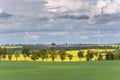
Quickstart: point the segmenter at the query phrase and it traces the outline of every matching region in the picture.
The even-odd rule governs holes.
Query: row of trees
[[[92,60],[94,57],[94,60],[120,60],[120,49],[119,49],[112,51],[108,51],[98,52],[90,50],[87,50],[87,54],[85,55],[84,56],[84,51],[79,51],[78,54],[78,59],[79,57],[81,61],[82,58],[86,58],[87,61]]]
[[[15,51],[14,49],[0,48],[0,60],[4,60],[8,57],[9,62],[12,58],[14,54],[15,58],[16,58],[16,62],[20,56],[20,54],[22,54],[24,58],[25,62],[28,56],[30,58],[34,61],[35,61],[39,59],[40,57],[42,60],[43,61],[48,58],[51,58],[53,62],[54,62],[57,57],[58,57],[58,55],[63,62],[66,58],[67,56],[71,62],[71,59],[72,61],[73,55],[69,54],[67,54],[65,50],[57,50],[56,47],[53,46],[51,47],[48,49],[49,48],[45,49],[47,48],[43,48],[39,50],[31,50],[27,47],[23,47],[21,51]]]
[[[43,48],[37,51],[30,51],[29,48],[23,48],[22,53],[26,61],[26,57],[31,57],[32,60],[35,61],[39,59],[40,57],[42,60],[43,61],[48,58],[51,58],[53,62],[54,62],[57,57],[58,57],[58,55],[63,62],[66,58],[67,56],[71,62],[71,59],[72,61],[73,55],[69,54],[67,54],[65,50],[57,50],[56,47],[53,46],[48,49]]]
[[[67,56],[71,62],[72,58],[73,60],[73,55],[71,54],[66,53],[66,51],[62,49],[61,50],[57,50],[55,46],[54,46],[47,48],[48,49],[44,48],[43,48],[39,50],[31,50],[27,47],[23,47],[22,50],[18,51],[13,50],[15,49],[0,48],[0,58],[1,60],[5,60],[8,55],[8,60],[11,60],[13,56],[14,55],[17,61],[19,56],[20,58],[20,54],[22,54],[26,62],[26,58],[29,57],[34,61],[39,60],[37,59],[41,58],[43,62],[45,59],[51,58],[53,62],[54,62],[57,57],[59,56],[62,62],[63,61],[66,59]],[[80,50],[77,54],[77,56],[80,60],[81,62],[82,58],[86,58],[86,61],[92,60],[94,58],[96,60],[120,60],[120,50],[118,49],[119,50],[112,51],[96,52],[97,51],[87,50],[87,51],[86,55],[85,52],[82,50]]]
[[[52,46],[56,46],[57,50],[62,50],[60,49],[69,50],[80,50],[93,49],[98,49],[98,45],[92,44],[70,44],[56,45],[55,43],[51,43]],[[41,48],[49,48],[50,45],[24,45],[22,46],[30,48],[30,50],[39,50]],[[118,44],[114,45],[116,46],[108,45],[99,45],[99,49],[117,49],[120,47],[116,45]],[[17,48],[20,49],[22,48]]]

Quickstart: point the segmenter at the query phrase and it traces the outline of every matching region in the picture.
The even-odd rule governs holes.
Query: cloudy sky
[[[0,44],[17,44],[22,43],[20,44],[29,43],[34,43],[49,44],[53,42],[58,44],[65,43],[97,43],[97,39],[98,31],[100,32],[100,43],[120,43],[120,0],[0,0]]]

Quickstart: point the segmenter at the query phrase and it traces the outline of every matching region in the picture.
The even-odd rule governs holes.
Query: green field
[[[55,63],[49,62],[25,62],[17,61],[19,62],[11,61],[13,62],[5,61],[1,61],[0,64],[0,79],[3,80],[120,80],[120,61],[97,61],[91,62],[93,61],[85,62],[53,62]]]

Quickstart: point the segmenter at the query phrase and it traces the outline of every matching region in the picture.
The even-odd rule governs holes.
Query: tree
[[[3,50],[0,46],[0,61],[2,59],[3,51]]]
[[[106,60],[109,60],[109,55],[110,54],[106,53]]]
[[[61,50],[57,53],[59,53],[60,58],[62,61],[63,62],[65,60],[66,56],[67,55],[65,50]]]
[[[20,54],[17,50],[14,54],[17,62],[18,58],[19,56],[20,58]]]
[[[31,54],[31,58],[34,62],[35,61],[39,58],[38,56],[38,52],[34,51],[32,51]]]
[[[11,61],[12,57],[14,53],[15,52],[11,49],[7,49],[8,60]]]
[[[44,59],[48,58],[48,56],[47,51],[48,53],[47,49],[43,48],[41,50],[40,48],[39,55],[37,56],[41,57],[42,61],[44,61]]]
[[[72,60],[73,56],[72,54],[68,54],[68,57],[70,61]]]
[[[114,56],[115,61],[116,60],[120,60],[120,49],[117,49],[112,52]]]
[[[106,53],[106,60],[114,60],[114,57],[113,53],[109,51],[109,52]]]
[[[3,60],[5,60],[7,52],[7,48],[3,48],[3,52],[2,56]]]
[[[30,49],[26,47],[23,47],[22,52],[23,56],[24,56],[26,62],[26,56],[27,58],[30,54]]]
[[[80,61],[82,57],[83,59],[84,55],[84,51],[82,51],[80,50],[77,55],[78,55],[78,58],[80,58]]]
[[[94,57],[95,55],[95,60],[99,60],[98,57],[99,59],[99,54],[102,52],[98,52],[94,51],[93,54]]]
[[[93,52],[91,50],[87,50],[87,56],[86,54],[87,61],[91,60],[93,57]]]
[[[98,56],[98,60],[103,60],[102,54],[99,54]]]
[[[57,56],[57,51],[55,46],[51,46],[49,52],[50,56],[52,60],[53,63],[54,61]]]
[[[56,43],[51,43],[51,46],[56,46]]]

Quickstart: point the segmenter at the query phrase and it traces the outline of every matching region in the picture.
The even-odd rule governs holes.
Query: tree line
[[[117,49],[113,51],[106,51],[100,52],[89,50],[87,50],[87,54],[85,55],[84,56],[84,51],[80,50],[78,53],[78,57],[81,61],[82,58],[86,58],[86,62],[87,61],[93,60],[94,57],[94,60],[120,60],[120,49]]]
[[[119,47],[119,45],[118,44],[114,45],[116,44],[112,45],[108,45],[106,44],[97,46],[99,45],[95,44],[64,44],[58,45],[54,43],[51,43],[51,45],[39,44],[34,45],[30,44],[28,45],[24,45],[20,44],[22,45],[18,44],[20,45],[14,45],[17,46],[27,47],[31,49],[29,50],[39,50],[41,48],[46,48],[47,49],[51,46],[56,46],[56,49],[59,50],[63,49],[66,50],[80,50],[93,49],[99,49],[97,48],[102,49],[118,49]],[[22,50],[22,48],[14,48],[17,50]]]
[[[26,47],[24,47],[20,50],[19,51],[15,49],[1,48],[0,49],[0,60],[5,60],[7,57],[9,61],[11,61],[13,57],[13,54],[15,56],[16,60],[17,61],[21,54],[23,56],[25,61],[26,61],[28,56],[30,58],[34,61],[35,61],[39,59],[40,58],[41,58],[43,62],[45,59],[51,58],[53,63],[58,56],[59,56],[62,62],[63,61],[66,59],[67,56],[71,62],[71,59],[72,61],[73,55],[66,53],[66,50],[57,50],[55,46],[51,46],[53,47],[46,48],[42,48],[39,50],[30,50],[30,48]]]
[[[46,59],[51,58],[51,59],[53,63],[58,56],[60,57],[58,58],[60,58],[62,62],[67,58],[71,61],[72,60],[74,56],[72,54],[68,54],[65,49],[62,49],[58,50],[55,46],[51,46],[48,48],[42,48],[38,50],[30,50],[30,48],[26,47],[24,47],[20,50],[19,51],[17,50],[4,48],[0,48],[0,60],[5,60],[7,56],[8,58],[8,60],[11,61],[13,57],[13,55],[15,56],[16,60],[16,62],[22,53],[22,57],[23,55],[25,62],[28,56],[30,58],[34,61],[35,61],[41,58],[42,62],[43,61]],[[94,60],[116,60],[120,60],[120,51],[118,48],[117,50],[111,51],[106,51],[100,52],[89,50],[87,50],[86,55],[84,50],[79,50],[77,54],[77,56],[80,60],[81,62],[82,58],[86,59],[86,61],[88,61],[93,60],[94,57]]]

